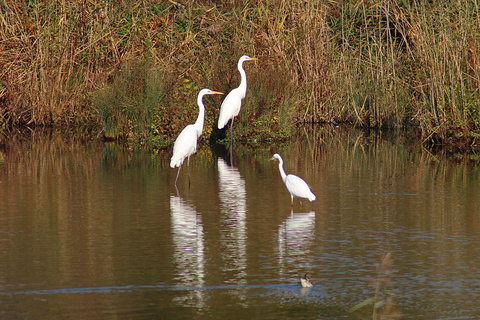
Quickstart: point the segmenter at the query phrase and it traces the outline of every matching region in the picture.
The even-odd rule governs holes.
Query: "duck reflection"
[[[184,296],[178,296],[176,299],[184,305],[194,305],[198,307],[204,304],[204,293],[200,288],[204,286],[205,272],[204,241],[204,234],[201,216],[197,212],[195,208],[179,196],[170,196],[171,221],[172,225],[172,238],[174,251],[173,256],[176,266],[175,279],[179,284],[192,287],[199,288],[198,290],[191,290]]]
[[[246,234],[246,197],[245,182],[237,169],[228,165],[223,158],[218,158],[219,188],[220,207],[223,215],[221,231],[221,242],[223,247],[222,254],[222,259],[225,265],[223,269],[227,272],[228,283],[242,284],[246,284],[246,268],[247,262],[246,243],[247,239]]]
[[[278,245],[280,270],[283,274],[288,273],[289,270],[295,270],[307,268],[312,265],[310,248],[312,247],[315,237],[315,211],[311,211],[307,213],[293,213],[283,222],[279,228],[278,239]],[[290,263],[294,265],[286,265]],[[306,270],[298,270],[301,272]]]

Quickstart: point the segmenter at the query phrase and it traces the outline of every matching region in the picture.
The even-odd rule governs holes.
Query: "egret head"
[[[280,155],[276,153],[277,154],[274,154],[272,158],[268,160],[271,161],[277,159],[277,160],[281,160],[281,156]]]
[[[213,94],[223,94],[223,93],[210,90],[211,89],[203,89],[199,92],[199,96],[200,95],[204,96],[202,95]]]
[[[259,59],[251,57],[250,57],[246,55],[245,55],[241,57],[239,61],[239,63],[243,63],[245,61],[256,61]]]

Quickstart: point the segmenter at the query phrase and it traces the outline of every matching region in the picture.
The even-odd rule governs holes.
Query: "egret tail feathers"
[[[183,164],[183,162],[184,158],[182,158],[172,157],[170,164],[170,167],[173,168],[177,167]]]

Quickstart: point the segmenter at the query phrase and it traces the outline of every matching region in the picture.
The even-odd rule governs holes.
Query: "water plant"
[[[395,293],[387,288],[391,281],[392,266],[393,262],[392,258],[392,254],[389,252],[382,256],[379,263],[376,267],[376,275],[369,284],[375,289],[373,296],[356,305],[348,310],[351,314],[370,305],[372,306],[371,320],[382,319],[395,319],[399,317],[398,312],[394,309],[394,301]]]

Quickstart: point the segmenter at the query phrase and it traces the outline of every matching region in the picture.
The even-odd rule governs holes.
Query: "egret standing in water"
[[[218,123],[218,129],[223,129],[231,118],[231,142],[233,138],[233,119],[240,113],[242,99],[244,99],[246,95],[247,85],[247,80],[245,71],[243,68],[243,62],[248,61],[259,60],[245,55],[239,59],[237,67],[240,73],[241,77],[241,81],[239,86],[231,91],[225,98],[221,106],[219,118]]]
[[[275,159],[279,160],[279,170],[283,181],[285,185],[291,196],[291,206],[293,207],[293,197],[299,198],[303,198],[307,199],[311,202],[315,200],[316,196],[312,193],[309,187],[305,181],[299,177],[295,175],[291,174],[286,175],[286,174],[283,168],[283,161],[282,157],[278,154],[274,154],[270,160],[275,160]]]
[[[190,177],[189,162],[190,156],[196,152],[197,146],[197,140],[201,135],[204,127],[205,109],[203,102],[203,95],[220,94],[224,93],[213,91],[209,89],[203,89],[198,93],[197,102],[199,109],[199,114],[196,122],[185,127],[175,141],[173,149],[173,153],[170,164],[171,168],[179,167],[174,185],[176,186],[181,167],[186,157],[187,158],[189,185],[190,187]]]

